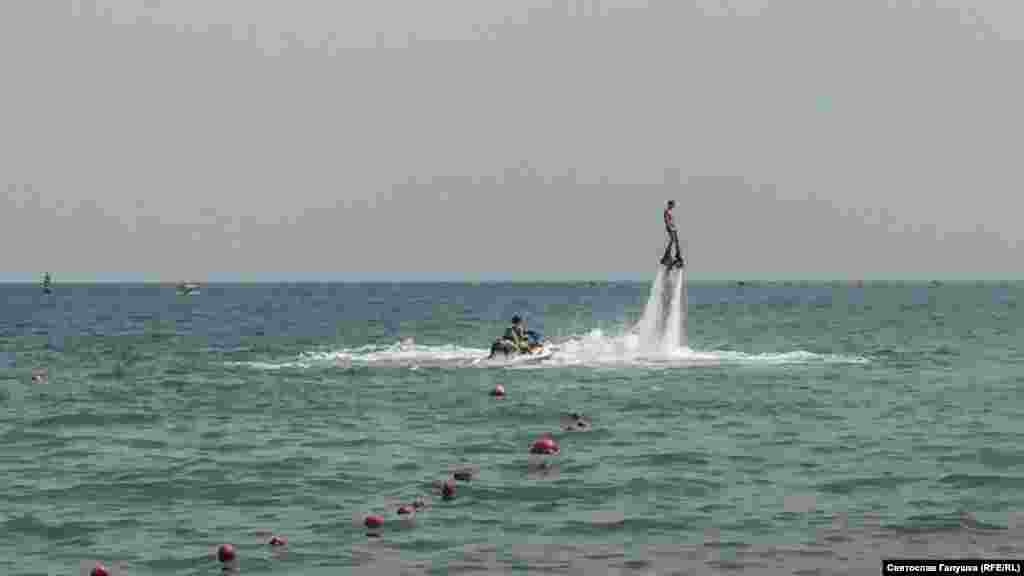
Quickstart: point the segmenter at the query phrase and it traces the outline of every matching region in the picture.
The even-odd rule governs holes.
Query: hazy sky
[[[450,279],[650,279],[665,241],[660,216],[665,198],[673,196],[692,278],[1022,278],[1021,143],[1024,126],[1024,3],[1019,0],[690,0],[536,0],[4,0],[0,7],[0,280],[35,280],[48,269],[57,280]]]

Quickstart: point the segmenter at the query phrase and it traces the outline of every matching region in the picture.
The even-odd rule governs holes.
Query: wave
[[[584,336],[570,339],[558,346],[555,354],[541,366],[600,366],[675,367],[734,365],[777,365],[834,363],[851,364],[861,364],[869,362],[863,357],[816,353],[802,350],[776,353],[749,353],[719,350],[707,351],[695,350],[687,346],[668,348],[661,346],[647,346],[638,334],[632,333],[609,337],[600,330],[593,330]]]
[[[345,367],[359,366],[398,367],[456,367],[474,364],[489,353],[489,349],[464,347],[456,345],[422,345],[403,341],[388,345],[366,345],[354,348],[345,348],[333,351],[310,351],[300,354],[298,358],[281,362],[259,361],[249,361],[227,362],[231,366],[243,366],[262,370],[301,369],[338,366]]]
[[[673,348],[645,346],[637,334],[628,332],[620,335],[606,336],[602,330],[593,330],[588,333],[550,344],[555,353],[543,362],[519,366],[502,362],[481,362],[489,353],[489,349],[454,345],[430,345],[416,344],[407,340],[389,345],[367,345],[330,351],[307,351],[292,359],[281,361],[252,361],[230,362],[226,364],[262,370],[301,369],[337,367],[464,368],[516,367],[535,369],[574,367],[679,367],[734,365],[862,364],[870,362],[865,357],[815,353],[801,350],[775,353],[749,353],[721,350],[707,351],[695,350],[685,346]]]

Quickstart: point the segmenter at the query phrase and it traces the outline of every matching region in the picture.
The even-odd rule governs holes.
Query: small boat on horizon
[[[184,295],[192,295],[200,293],[200,284],[193,282],[180,282],[177,287],[179,294]]]
[[[42,289],[44,294],[52,294],[52,280],[51,275],[47,272],[44,276],[42,283]]]

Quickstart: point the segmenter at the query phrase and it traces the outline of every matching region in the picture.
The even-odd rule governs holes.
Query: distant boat
[[[48,271],[44,276],[42,284],[42,289],[45,294],[52,294],[52,279]]]
[[[200,290],[200,286],[198,283],[190,282],[182,282],[178,284],[178,290],[179,294],[184,295],[191,295],[198,294]]]

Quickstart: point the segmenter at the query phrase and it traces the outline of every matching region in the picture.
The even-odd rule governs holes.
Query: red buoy
[[[384,524],[384,520],[381,516],[375,515],[367,515],[364,521],[364,525],[369,529],[375,529],[379,528]]]
[[[268,543],[271,546],[275,547],[284,546],[287,544],[287,540],[284,538],[276,535],[271,537]]]
[[[236,551],[234,547],[230,544],[222,544],[217,551],[217,557],[220,562],[225,563],[232,562],[236,557]]]
[[[398,508],[397,513],[402,516],[407,515],[413,514],[414,510],[413,506],[403,505]]]
[[[498,383],[491,392],[491,396],[498,397],[504,397],[506,393],[504,386]]]
[[[95,567],[90,571],[89,576],[109,576],[109,572],[105,566],[101,563],[97,563]]]
[[[530,453],[534,454],[553,455],[559,453],[560,449],[554,438],[549,435],[545,435],[534,442],[530,449]]]

